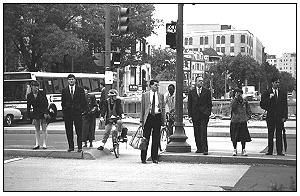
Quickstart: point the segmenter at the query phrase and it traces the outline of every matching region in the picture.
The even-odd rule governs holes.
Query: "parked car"
[[[4,125],[6,126],[10,126],[15,122],[23,119],[23,115],[22,115],[20,110],[15,108],[4,108],[3,119],[4,117]]]

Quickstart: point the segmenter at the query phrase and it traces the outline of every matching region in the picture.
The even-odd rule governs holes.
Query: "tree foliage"
[[[152,67],[152,78],[155,78],[159,80],[169,81],[176,80],[176,52],[173,50],[168,48],[166,49],[162,49],[158,48],[160,49],[155,49],[153,50],[153,54],[150,58],[149,61]]]
[[[126,55],[126,50],[130,49],[134,52],[136,40],[143,40],[154,32],[155,28],[160,22],[153,19],[152,14],[155,7],[151,4],[124,4],[120,7],[130,7],[130,34],[119,36],[117,30],[118,7],[106,4],[4,4],[4,39],[6,67],[17,67],[12,64],[21,64],[29,71],[35,71],[44,70],[53,71],[53,67],[61,72],[66,71],[70,71],[71,64],[74,60],[75,71],[86,72],[94,72],[98,69],[93,61],[93,52],[99,52],[104,51],[105,47],[105,10],[106,6],[110,6],[111,14],[111,33],[118,36],[112,36],[112,50],[115,50],[118,46],[121,50],[122,57]],[[19,62],[7,60],[12,56],[16,56],[21,58],[16,58]],[[135,55],[133,52],[129,55]]]

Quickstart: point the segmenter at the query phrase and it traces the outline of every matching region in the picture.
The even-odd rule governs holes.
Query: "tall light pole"
[[[110,7],[108,4],[105,8],[105,72],[108,68],[110,71],[111,63],[111,20],[110,11]],[[111,89],[112,84],[106,84],[106,89]]]
[[[183,13],[183,4],[178,4],[178,20],[176,30],[177,28],[176,47],[177,51],[176,64],[177,67],[176,72],[176,106],[175,110],[176,110],[175,124],[175,129],[174,134],[170,136],[170,142],[171,143],[167,144],[166,151],[169,152],[191,152],[191,147],[186,141],[187,137],[185,133],[183,121],[183,66]]]

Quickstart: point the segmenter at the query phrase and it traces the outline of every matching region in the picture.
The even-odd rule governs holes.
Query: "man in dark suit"
[[[201,76],[197,76],[195,80],[195,88],[189,91],[188,98],[188,112],[189,120],[192,120],[194,129],[194,133],[195,141],[197,148],[196,153],[202,153],[205,155],[209,154],[208,153],[207,134],[207,127],[209,119],[209,117],[211,113],[212,105],[211,94],[210,90],[203,87],[203,77]]]
[[[261,108],[267,111],[267,115],[266,119],[268,130],[268,151],[265,155],[272,155],[273,153],[273,141],[275,129],[276,129],[276,145],[277,155],[284,156],[282,152],[283,149],[282,144],[282,131],[284,127],[284,122],[287,120],[288,116],[287,93],[278,88],[280,87],[279,86],[280,82],[278,77],[275,77],[271,80],[272,84],[272,88],[264,92],[261,97],[261,101],[260,104]]]
[[[152,137],[151,156],[153,163],[158,163],[158,152],[160,141],[160,133],[161,125],[163,125],[165,121],[165,107],[164,98],[163,94],[158,93],[159,82],[156,80],[151,80],[149,84],[151,90],[142,94],[141,107],[140,126],[144,126],[143,136],[148,140],[146,150],[141,150],[141,160],[144,165],[146,163],[147,151],[151,133],[152,131]]]
[[[69,74],[68,77],[68,81],[69,85],[65,88],[62,91],[62,107],[63,115],[65,123],[66,133],[69,147],[68,152],[74,151],[73,130],[73,122],[75,126],[75,131],[77,136],[77,140],[78,152],[82,152],[82,114],[87,106],[86,107],[87,103],[85,98],[85,94],[84,89],[74,84],[76,83],[76,81],[75,77],[73,74]]]

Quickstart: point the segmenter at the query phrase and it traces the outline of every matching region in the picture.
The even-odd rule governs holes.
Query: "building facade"
[[[282,57],[277,59],[277,61],[276,68],[281,72],[287,72],[293,75],[291,76],[295,78],[296,78],[296,53],[283,53]]]
[[[231,25],[207,24],[186,24],[184,32],[184,46],[185,50],[192,51],[203,51],[208,48],[212,48],[220,55],[228,55],[235,56],[240,53],[243,55],[248,55],[254,58],[257,62],[261,64],[263,59],[263,46],[257,37],[247,30],[238,30],[234,29]]]

